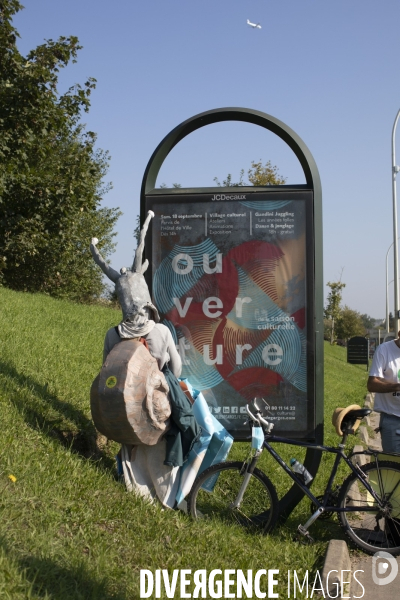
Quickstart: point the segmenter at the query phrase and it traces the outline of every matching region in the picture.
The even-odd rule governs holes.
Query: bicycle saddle
[[[358,427],[363,418],[372,412],[372,410],[367,408],[362,408],[358,405],[351,405],[345,408],[339,407],[333,412],[332,423],[338,435],[343,436],[345,431],[349,432],[350,429],[354,433]]]

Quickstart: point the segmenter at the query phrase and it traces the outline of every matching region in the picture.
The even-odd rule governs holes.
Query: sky
[[[104,198],[103,205],[122,209],[123,215],[117,223],[116,249],[110,260],[115,269],[130,265],[136,244],[133,237],[144,170],[156,146],[175,126],[203,111],[225,107],[242,107],[262,111],[284,122],[301,137],[315,159],[322,181],[323,207],[324,298],[329,292],[326,281],[344,281],[343,304],[377,319],[386,317],[386,257],[393,240],[392,163],[392,129],[400,103],[400,3],[395,0],[334,0],[152,0],[68,0],[25,0],[25,9],[16,15],[13,22],[19,33],[18,49],[25,54],[46,40],[75,34],[83,47],[76,62],[61,73],[59,91],[94,76],[98,85],[91,97],[91,109],[82,119],[98,136],[98,147],[110,152],[111,162],[106,181],[112,182],[113,188]],[[247,172],[252,160],[271,161],[290,184],[305,183],[304,175],[296,157],[286,144],[273,134],[254,125],[230,122],[206,126],[187,137],[173,149],[161,168],[156,185],[179,183],[184,187],[212,186],[214,177],[223,180],[229,172],[236,180],[242,168]],[[393,311],[393,248],[388,254],[389,284],[389,307]],[[263,26],[255,30],[246,24],[247,19]],[[395,139],[400,145],[400,130]]]

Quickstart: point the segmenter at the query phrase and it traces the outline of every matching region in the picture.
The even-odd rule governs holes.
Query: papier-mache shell
[[[139,340],[126,339],[115,345],[109,354],[99,374],[94,381],[91,388],[91,410],[94,423],[97,429],[108,438],[117,442],[125,444],[143,445],[155,445],[170,426],[169,418],[171,413],[170,403],[168,397],[169,387],[163,374],[158,368],[157,361]]]

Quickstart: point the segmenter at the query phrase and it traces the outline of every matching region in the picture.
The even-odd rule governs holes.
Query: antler
[[[108,265],[103,258],[99,252],[96,246],[98,242],[98,238],[92,238],[90,246],[90,250],[93,258],[96,263],[102,270],[112,282],[116,283],[120,275],[120,274]]]
[[[149,264],[147,258],[143,264],[142,263],[145,236],[147,232],[150,221],[154,216],[154,212],[150,210],[149,211],[140,233],[139,243],[136,250],[132,268],[133,272],[141,273],[143,274],[146,270]]]

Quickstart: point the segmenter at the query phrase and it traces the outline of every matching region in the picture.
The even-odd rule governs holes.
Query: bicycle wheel
[[[233,509],[232,505],[236,498],[241,486],[246,469],[248,463],[238,462],[224,462],[212,466],[205,470],[195,481],[189,496],[188,504],[192,518],[215,518],[230,523],[236,523],[251,531],[260,531],[267,533],[272,529],[278,519],[279,509],[279,503],[275,488],[269,479],[263,472],[255,468],[239,507]]]
[[[380,550],[386,551],[395,556],[400,554],[400,463],[381,461],[378,467],[375,462],[361,467],[370,485],[377,494],[386,504],[380,509],[377,503],[363,485],[357,476],[353,473],[345,480],[339,493],[338,504],[339,508],[358,507],[356,512],[338,512],[339,521],[346,534],[354,544],[367,553],[373,554]]]

